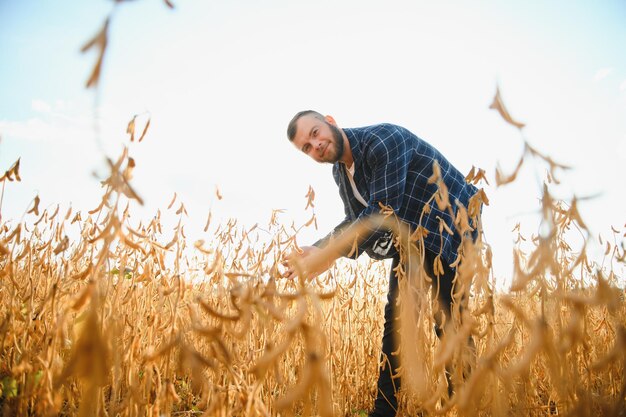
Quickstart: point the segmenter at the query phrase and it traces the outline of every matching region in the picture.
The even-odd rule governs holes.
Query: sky
[[[305,245],[324,235],[343,219],[343,208],[328,165],[317,164],[293,148],[284,134],[289,120],[299,110],[312,109],[334,116],[341,128],[388,122],[404,126],[439,149],[464,174],[474,166],[485,169],[491,185],[483,185],[491,201],[483,212],[485,238],[493,246],[495,279],[504,283],[511,276],[512,230],[518,222],[527,237],[539,230],[539,199],[546,166],[528,159],[516,184],[495,188],[496,165],[511,173],[522,151],[523,139],[555,160],[573,168],[560,174],[561,185],[551,185],[551,192],[564,199],[592,197],[581,202],[580,209],[593,234],[592,250],[601,251],[597,236],[611,237],[610,227],[626,229],[624,178],[626,155],[626,5],[622,0],[582,1],[390,1],[205,1],[173,0],[174,10],[159,1],[0,0],[0,172],[21,157],[21,183],[6,183],[1,211],[3,221],[22,219],[37,194],[43,206],[91,210],[98,205],[102,191],[98,183],[106,174],[105,157],[117,158],[125,144],[137,164],[133,184],[146,203],[132,208],[132,221],[151,218],[159,209],[174,219],[174,212],[165,210],[175,193],[187,208],[186,231],[190,239],[209,238],[202,230],[210,209],[216,223],[235,217],[242,225],[267,224],[274,209],[283,209],[280,219],[302,225],[311,215],[305,209],[308,186],[314,187],[318,230],[304,229],[298,241]],[[111,13],[109,41],[98,90],[84,88],[96,58],[96,52],[80,53],[80,47],[96,34]],[[512,117],[527,124],[522,134],[489,109],[497,85]],[[136,114],[139,128],[150,118],[150,127],[144,142],[130,144],[125,125]]]

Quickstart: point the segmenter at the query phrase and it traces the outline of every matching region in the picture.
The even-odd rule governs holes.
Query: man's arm
[[[306,259],[313,254],[318,254],[330,244],[334,239],[334,237],[339,236],[352,222],[346,217],[343,221],[324,237],[315,242],[312,246],[302,246],[300,252],[293,251],[287,255],[283,261],[283,266],[287,267],[282,276],[292,280],[297,274],[298,265],[301,269],[306,267]],[[310,279],[328,270],[339,257],[344,256],[340,251],[330,251],[327,257],[327,262],[320,263],[320,269],[316,271],[310,271],[308,278]]]
[[[313,246],[319,248],[323,248],[327,246],[334,237],[342,233],[352,222],[351,222],[347,216],[342,222],[338,225],[328,234],[314,243]]]
[[[341,253],[337,251],[329,251],[330,248],[319,248],[315,246],[302,246],[299,252],[292,252],[284,259],[283,264],[287,269],[283,272],[282,276],[289,279],[293,279],[300,274],[304,274],[304,278],[308,280],[312,279],[328,270],[339,257],[341,257]]]

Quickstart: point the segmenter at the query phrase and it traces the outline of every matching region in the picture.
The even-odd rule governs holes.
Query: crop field
[[[214,232],[210,241],[187,242],[184,229],[185,206],[174,197],[168,208],[146,221],[130,221],[130,202],[139,198],[130,184],[135,161],[125,153],[110,163],[110,176],[103,184],[102,201],[87,213],[51,209],[40,211],[38,197],[21,221],[4,220],[0,227],[0,407],[4,415],[155,416],[165,415],[248,416],[361,416],[372,406],[379,363],[383,310],[387,288],[388,264],[374,261],[337,262],[328,273],[310,281],[281,279],[281,258],[295,247],[296,227],[282,225],[276,212],[268,224],[245,228],[234,220],[214,226],[208,218],[206,229]],[[625,407],[626,306],[622,278],[614,273],[624,264],[623,230],[613,230],[602,260],[589,260],[585,248],[590,236],[573,200],[567,204],[552,197],[546,185],[539,210],[548,229],[535,236],[517,236],[532,250],[517,249],[510,292],[496,291],[491,270],[491,247],[481,239],[464,245],[456,279],[457,308],[441,340],[433,333],[435,306],[431,299],[430,284],[420,265],[421,231],[404,231],[383,208],[382,217],[371,221],[394,228],[404,261],[401,279],[399,334],[402,384],[399,415],[551,415],[623,415]],[[476,215],[488,197],[482,192],[457,219],[457,228],[480,227]],[[552,161],[527,145],[523,158],[536,158],[558,170]],[[163,230],[161,215],[179,219],[175,231]],[[19,179],[19,161],[2,177],[3,183]],[[448,205],[446,190],[440,188],[431,204]],[[575,231],[584,243],[574,250],[565,238]],[[480,184],[485,172],[472,170],[466,180]],[[350,245],[360,231],[356,230],[335,245]],[[516,178],[498,171],[496,180],[502,185]],[[454,389],[450,396],[444,370],[448,368]],[[474,350],[465,340],[474,339]],[[307,207],[314,203],[310,192]]]
[[[20,181],[19,159],[1,176],[0,215],[0,413],[4,416],[184,416],[261,417],[278,416],[365,417],[373,404],[380,365],[389,372],[380,350],[390,264],[361,257],[356,261],[339,260],[325,273],[308,281],[304,277],[333,250],[353,248],[367,226],[392,229],[400,256],[397,334],[401,367],[394,376],[401,379],[398,416],[626,416],[626,299],[625,295],[626,225],[616,225],[604,238],[593,235],[578,211],[577,200],[561,201],[550,192],[563,167],[524,140],[523,153],[514,169],[497,169],[493,177],[474,167],[465,179],[480,188],[487,179],[502,187],[515,181],[522,165],[534,164],[547,173],[536,209],[542,220],[535,234],[523,235],[519,225],[510,234],[517,240],[508,288],[496,286],[492,263],[494,248],[483,238],[480,212],[490,201],[483,188],[457,213],[454,231],[442,222],[440,233],[478,234],[476,241],[464,240],[457,260],[453,311],[440,339],[434,330],[440,310],[423,266],[425,228],[407,230],[384,205],[379,216],[351,229],[305,263],[296,264],[297,279],[283,279],[285,256],[298,248],[296,238],[301,229],[317,224],[314,213],[304,225],[284,224],[277,209],[267,224],[245,225],[234,219],[216,225],[209,212],[204,232],[208,239],[191,241],[185,233],[186,208],[175,193],[169,205],[147,219],[137,219],[131,211],[142,200],[133,186],[133,171],[140,168],[127,151],[108,161],[107,177],[102,183],[102,196],[88,212],[53,204],[42,210],[37,196],[20,220],[1,217],[2,199],[10,198],[7,183]],[[98,54],[85,86],[97,89],[109,36],[110,15],[95,36],[81,49]],[[436,204],[442,211],[453,208],[436,164],[429,182],[439,185],[424,212]],[[142,142],[150,121],[140,128],[135,116],[127,126],[131,141]],[[522,128],[508,113],[498,92],[491,106],[508,124]],[[605,249],[598,255],[587,249],[594,239]],[[314,190],[308,190],[305,212],[314,205]],[[443,269],[438,256],[432,269]]]

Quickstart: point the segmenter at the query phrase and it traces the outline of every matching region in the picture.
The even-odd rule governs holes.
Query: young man
[[[424,266],[427,274],[433,279],[434,289],[439,295],[446,316],[450,316],[452,300],[452,287],[455,271],[449,265],[455,262],[462,237],[457,233],[440,232],[440,221],[445,222],[449,229],[454,230],[454,217],[459,204],[466,207],[477,189],[465,181],[465,177],[436,149],[403,127],[390,124],[382,124],[358,128],[339,128],[333,118],[308,109],[296,114],[288,125],[287,136],[294,146],[317,162],[333,164],[333,175],[343,202],[346,218],[330,234],[312,246],[304,247],[298,256],[302,261],[326,245],[331,238],[340,235],[346,228],[380,212],[380,204],[391,207],[397,217],[414,229],[420,224],[429,232],[424,238]],[[398,279],[393,269],[399,264],[399,255],[393,243],[393,234],[386,229],[371,229],[358,245],[358,250],[349,255],[355,257],[364,252],[374,259],[393,258],[385,316],[382,351],[391,366],[379,373],[377,397],[374,410],[369,416],[395,416],[397,407],[395,392],[399,386],[399,379],[392,380],[389,369],[398,369],[398,358],[390,353],[398,349],[394,334],[395,301],[398,293]],[[442,179],[447,189],[452,210],[438,208],[437,204],[431,203],[430,210],[422,210],[437,190],[437,185],[429,182],[435,160],[439,165]],[[443,273],[437,278],[432,270],[437,255],[443,263]],[[317,270],[307,271],[313,276],[322,273],[336,259],[331,259]],[[297,274],[293,263],[287,262],[285,276],[292,278]],[[336,258],[348,255],[337,253]]]

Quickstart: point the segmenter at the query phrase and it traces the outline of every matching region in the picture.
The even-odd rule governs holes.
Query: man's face
[[[344,144],[343,137],[339,128],[327,121],[333,119],[320,119],[312,114],[301,116],[297,123],[297,130],[292,143],[300,150],[316,161],[321,163],[325,162],[330,163],[334,163],[340,160],[343,155],[344,149]]]

